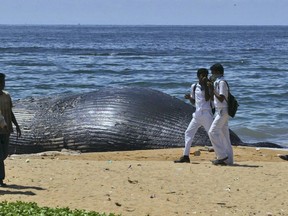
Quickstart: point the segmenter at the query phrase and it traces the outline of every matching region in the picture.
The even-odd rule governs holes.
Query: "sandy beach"
[[[209,152],[205,147],[192,147],[191,152],[191,164],[176,164],[172,162],[182,154],[182,148],[170,149],[98,153],[86,153],[78,154],[74,152],[48,152],[36,155],[12,155],[5,161],[6,167],[6,182],[8,187],[0,189],[0,200],[35,202],[40,206],[77,208],[100,212],[142,216],[189,215],[288,215],[288,161],[281,160],[277,154],[288,154],[288,150],[272,150],[241,147],[234,147],[235,161],[235,166],[213,166],[210,161],[215,157],[214,152]],[[194,156],[195,150],[200,150],[200,156]]]

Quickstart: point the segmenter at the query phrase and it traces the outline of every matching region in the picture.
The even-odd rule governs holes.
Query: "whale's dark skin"
[[[184,133],[191,119],[194,108],[190,105],[179,99],[155,90],[144,88],[106,88],[88,93],[55,95],[49,96],[42,98],[31,98],[14,101],[14,106],[13,111],[22,130],[22,138],[16,139],[16,134],[12,134],[10,138],[10,153],[32,153],[55,150],[60,150],[64,148],[86,152],[93,152],[116,151],[182,147],[184,146]],[[232,145],[237,145],[267,147],[282,147],[272,143],[259,143],[251,144],[243,143],[239,137],[230,130],[230,136]],[[208,136],[204,129],[200,127],[194,139],[193,145],[202,146],[211,146]]]

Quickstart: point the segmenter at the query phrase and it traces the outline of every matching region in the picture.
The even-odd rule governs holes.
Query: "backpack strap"
[[[230,92],[230,88],[228,82],[225,80],[223,80],[226,84],[228,88],[228,92]]]
[[[195,85],[193,87],[193,91],[194,101],[196,99],[195,96],[196,93],[195,93],[197,85],[197,83],[195,83]]]
[[[228,88],[228,97],[229,99],[230,89],[228,82],[226,80],[222,80],[218,83],[220,84],[221,81],[225,82]],[[227,100],[225,96],[224,98],[225,100],[228,104],[228,98]],[[219,86],[218,84],[218,88],[219,90]]]
[[[223,80],[219,81],[219,83],[217,87],[218,87],[219,90],[219,86],[220,82],[223,82],[221,81],[225,82],[228,88],[228,91],[230,91],[230,88],[228,82],[226,80]]]

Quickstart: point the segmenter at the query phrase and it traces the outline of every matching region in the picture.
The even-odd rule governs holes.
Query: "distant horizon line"
[[[80,24],[82,23],[74,24],[4,24],[0,23],[0,26],[124,26],[131,27],[136,26],[141,27],[150,26],[178,26],[182,27],[197,26],[208,26],[206,27],[212,26],[216,27],[217,26],[223,26],[221,27],[228,26],[248,26],[256,26],[254,27],[260,26],[258,27],[265,26],[279,26],[283,27],[288,26],[288,24]]]

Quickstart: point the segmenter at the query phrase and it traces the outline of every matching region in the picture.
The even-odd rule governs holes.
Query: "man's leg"
[[[191,145],[193,141],[193,139],[197,131],[201,125],[199,124],[195,118],[193,118],[190,123],[188,127],[185,132],[185,148],[183,154],[183,155],[188,156],[189,156],[190,152]]]
[[[193,118],[190,123],[188,127],[185,132],[185,147],[183,152],[183,156],[179,159],[174,161],[176,163],[190,163],[190,159],[189,157],[191,145],[194,137],[197,131],[200,126],[200,124]]]
[[[201,120],[201,124],[204,128],[207,133],[208,134],[213,121],[213,115],[207,111],[206,114],[205,112]]]
[[[229,165],[233,165],[234,161],[233,150],[231,143],[229,129],[228,125],[228,121],[227,120],[227,124],[225,124],[223,128],[223,132],[225,139],[223,139],[223,144],[225,144],[226,148],[226,152],[228,156],[227,164]]]
[[[4,181],[3,180],[5,177],[5,168],[4,164],[5,156],[5,145],[4,141],[3,137],[4,138],[2,134],[0,134],[0,183]]]
[[[10,137],[9,134],[0,134],[0,186],[4,186],[3,180],[5,179],[5,167],[4,160],[7,158],[8,154],[9,138]]]
[[[215,118],[214,121],[213,121],[208,133],[210,140],[212,144],[217,157],[217,159],[222,159],[228,157],[226,150],[226,145],[223,144],[223,139],[225,139],[225,137],[223,133],[223,128],[226,123],[227,125],[227,123],[229,116],[222,111],[224,110],[217,110],[216,113],[217,113]]]

